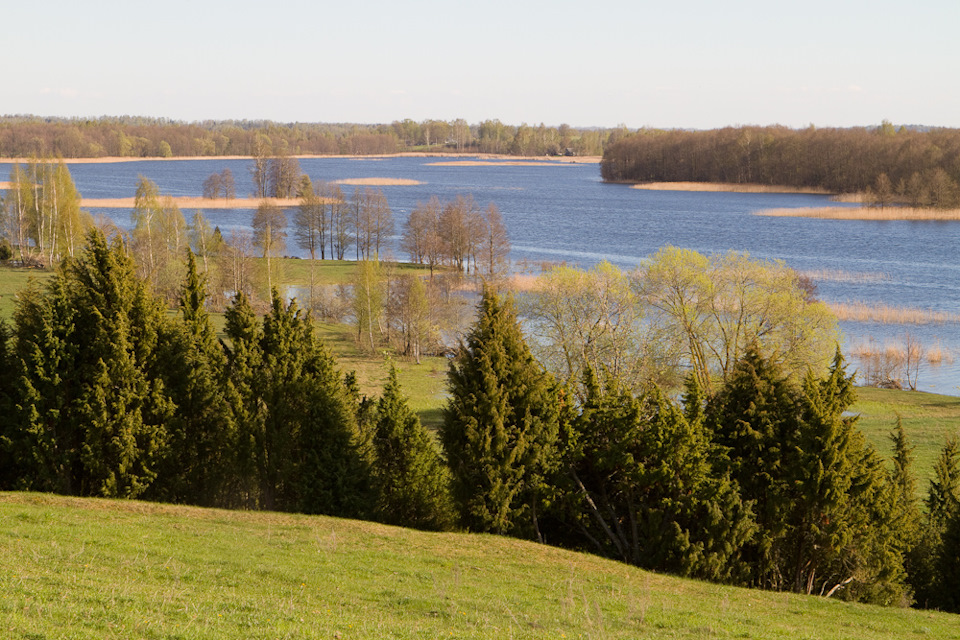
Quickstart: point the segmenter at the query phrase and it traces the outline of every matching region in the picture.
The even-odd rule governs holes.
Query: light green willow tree
[[[672,340],[682,355],[683,363],[691,367],[703,388],[709,393],[715,378],[726,380],[735,365],[752,345],[793,379],[799,381],[809,369],[819,376],[827,371],[839,337],[836,318],[823,303],[813,300],[801,284],[797,274],[782,262],[751,259],[748,254],[735,252],[706,256],[691,250],[665,246],[633,275],[633,289],[651,320],[671,328]]]
[[[609,262],[603,262],[588,271],[566,266],[554,268],[538,277],[533,289],[524,299],[521,313],[528,320],[526,328],[534,338],[529,344],[539,361],[553,373],[574,386],[581,382],[584,368],[588,367],[595,371],[606,371],[632,390],[656,376],[657,363],[663,359],[657,352],[664,342],[656,338],[656,327],[643,321],[643,310],[626,274]]]

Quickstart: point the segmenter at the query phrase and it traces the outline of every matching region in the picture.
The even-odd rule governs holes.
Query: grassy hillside
[[[888,458],[892,455],[892,444],[889,436],[899,415],[910,442],[914,447],[914,473],[918,480],[918,488],[922,496],[926,496],[929,478],[933,476],[933,466],[948,436],[960,437],[960,397],[919,392],[870,388],[858,388],[858,400],[850,410],[860,415],[858,426],[882,455]]]
[[[428,534],[362,522],[319,517],[210,510],[123,501],[85,500],[34,494],[0,493],[0,636],[11,638],[182,639],[205,638],[748,638],[960,638],[960,617],[937,613],[856,605],[819,598],[738,589],[657,575],[598,558],[505,538],[458,534]]]

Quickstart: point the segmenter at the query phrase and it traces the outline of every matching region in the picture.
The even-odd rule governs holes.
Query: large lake
[[[445,165],[440,158],[349,159],[335,158],[300,159],[301,169],[315,181],[376,177],[419,180],[420,186],[380,186],[394,211],[398,232],[412,207],[433,195],[450,200],[458,194],[471,194],[482,208],[493,201],[502,212],[511,238],[513,261],[560,261],[587,266],[606,260],[628,269],[665,244],[711,253],[737,250],[757,258],[780,259],[797,270],[814,276],[820,298],[832,302],[854,302],[960,313],[960,222],[872,222],[763,217],[753,214],[762,209],[833,205],[826,196],[648,191],[600,182],[598,165],[474,166]],[[87,198],[133,197],[140,173],[157,183],[162,193],[177,196],[200,196],[205,178],[228,167],[234,174],[238,196],[252,191],[248,160],[206,160],[71,164],[70,170],[79,191]],[[960,324],[897,325],[870,323],[841,323],[847,347],[872,339],[878,344],[901,342],[908,331],[929,347],[938,344],[956,361],[922,367],[919,379],[921,389],[960,394]],[[204,214],[223,231],[250,227],[251,210],[209,210]],[[105,214],[124,227],[130,227],[128,210],[105,209],[92,212]],[[10,164],[0,164],[0,176],[9,175]],[[290,242],[287,253],[299,253]]]

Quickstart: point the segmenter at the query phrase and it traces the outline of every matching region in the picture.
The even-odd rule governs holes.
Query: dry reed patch
[[[393,178],[373,177],[368,178],[356,178],[336,180],[335,184],[355,186],[414,186],[424,184],[418,180]]]
[[[932,209],[901,207],[817,207],[815,208],[773,209],[757,211],[754,215],[777,217],[800,217],[839,220],[891,221],[960,221],[960,209]]]
[[[943,347],[939,339],[936,339],[931,347],[927,348],[925,352],[926,359],[929,364],[935,366],[942,364],[952,364],[954,360],[953,354],[947,349]]]
[[[526,292],[535,290],[537,288],[538,276],[530,274],[513,274],[509,280],[508,286],[510,290],[521,292]]]
[[[848,272],[841,270],[822,269],[816,270],[799,271],[799,275],[803,276],[815,281],[821,281],[851,283],[874,283],[889,280],[889,275],[879,272]]]
[[[828,306],[840,321],[861,322],[874,322],[884,324],[937,324],[960,323],[960,314],[942,311],[903,307],[895,307],[882,304],[869,304],[862,302],[853,302],[849,303],[828,303]]]
[[[256,209],[263,201],[282,207],[291,207],[299,204],[299,200],[294,198],[270,198],[262,199],[256,198],[210,199],[199,197],[172,197],[174,203],[181,209]],[[84,198],[81,202],[81,207],[98,208],[134,208],[134,197],[127,198],[106,198],[102,199],[90,198]]]
[[[842,203],[861,204],[865,204],[866,194],[862,193],[845,193],[835,195],[830,199],[833,201]]]
[[[719,192],[754,193],[796,193],[826,195],[831,193],[825,190],[816,188],[798,188],[786,186],[728,183],[680,182],[652,182],[631,185],[632,189],[663,191]]]

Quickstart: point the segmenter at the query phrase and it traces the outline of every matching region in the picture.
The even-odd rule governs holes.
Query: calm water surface
[[[301,169],[315,181],[371,177],[404,178],[422,181],[420,186],[380,186],[394,211],[398,232],[412,207],[433,195],[449,200],[459,194],[471,194],[482,208],[492,201],[500,208],[511,236],[513,261],[562,261],[587,267],[604,259],[629,269],[666,244],[712,253],[737,250],[758,258],[783,260],[791,267],[814,276],[820,298],[833,302],[862,302],[960,313],[960,223],[840,221],[754,216],[761,209],[835,205],[826,196],[648,191],[601,183],[597,165],[490,166],[472,167],[444,165],[441,158],[352,159],[348,158],[300,159]],[[248,160],[187,160],[69,165],[78,190],[87,198],[133,197],[140,173],[157,183],[162,193],[177,196],[200,196],[205,178],[228,167],[234,173],[238,196],[252,191]],[[871,338],[878,343],[901,341],[907,330],[929,346],[938,342],[957,362],[925,367],[919,378],[922,389],[954,394],[960,393],[960,326],[952,324],[902,326],[867,323],[841,323],[848,347]],[[204,214],[227,235],[231,229],[249,229],[251,210],[208,210]],[[129,210],[92,210],[112,218],[122,227],[129,228]],[[0,175],[9,175],[10,164],[0,164]],[[304,255],[290,243],[287,253]]]

